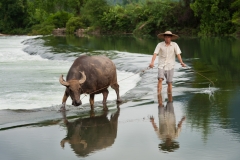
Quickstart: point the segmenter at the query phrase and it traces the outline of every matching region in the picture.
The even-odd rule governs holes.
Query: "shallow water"
[[[114,159],[157,159],[161,158],[174,159],[239,159],[240,134],[239,101],[240,91],[239,82],[240,60],[239,47],[240,41],[231,37],[219,38],[182,38],[177,41],[183,53],[182,56],[184,61],[192,70],[181,68],[178,62],[175,67],[173,90],[173,104],[175,120],[175,127],[181,129],[178,136],[174,139],[172,148],[160,147],[166,145],[166,141],[158,137],[159,131],[155,131],[149,117],[153,116],[156,125],[159,129],[163,124],[159,117],[158,100],[156,90],[156,76],[157,68],[140,72],[146,69],[151,59],[152,53],[158,40],[154,38],[148,39],[140,39],[128,36],[117,37],[113,36],[91,37],[55,37],[51,36],[41,37],[15,36],[12,37],[0,37],[0,77],[1,81],[0,102],[0,151],[1,159]],[[70,105],[71,101],[67,101],[68,106],[67,119],[75,126],[73,131],[69,130],[64,123],[62,113],[58,112],[65,87],[59,85],[58,78],[60,74],[66,74],[74,59],[81,54],[94,55],[102,54],[110,57],[117,66],[121,97],[125,103],[120,105],[120,109],[118,113],[115,102],[116,97],[113,90],[110,91],[108,102],[109,111],[106,116],[102,116],[101,94],[97,99],[95,113],[97,120],[90,118],[88,98],[84,98],[84,105],[76,108]],[[166,84],[164,84],[162,96],[165,108],[167,104]],[[64,139],[66,140],[64,149],[59,143]],[[210,82],[200,75],[206,76],[214,83],[209,86]],[[75,132],[82,135],[75,138],[71,133]],[[184,116],[181,128],[177,125]],[[115,115],[115,121],[111,121],[111,115]]]

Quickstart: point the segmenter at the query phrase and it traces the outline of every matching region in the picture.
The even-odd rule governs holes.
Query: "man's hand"
[[[150,63],[149,67],[152,68],[154,67],[154,64],[152,63]]]
[[[176,126],[181,127],[184,120],[186,119],[184,115],[181,120],[178,124],[178,125]]]
[[[186,64],[182,63],[181,62],[182,67],[186,67]]]
[[[154,67],[154,62],[156,58],[157,54],[155,52],[153,56],[150,64],[149,67],[152,68]]]
[[[150,121],[150,122],[154,122],[154,117],[152,116],[149,117]]]

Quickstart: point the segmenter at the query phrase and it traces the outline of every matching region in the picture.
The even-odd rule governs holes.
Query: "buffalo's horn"
[[[83,70],[83,72],[79,71],[82,75],[82,77],[79,81],[79,84],[81,84],[85,82],[86,80],[86,76],[84,72]]]
[[[63,75],[61,75],[59,79],[59,82],[63,85],[67,87],[69,86],[69,83],[67,82],[63,79]]]

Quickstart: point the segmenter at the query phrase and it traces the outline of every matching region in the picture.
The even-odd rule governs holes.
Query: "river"
[[[205,38],[183,37],[176,41],[181,47],[183,60],[190,68],[184,68],[177,62],[175,66],[173,89],[173,102],[175,125],[178,134],[169,147],[166,141],[162,139],[161,130],[162,122],[158,105],[158,96],[156,91],[157,79],[157,68],[146,70],[151,59],[155,47],[159,40],[154,37],[150,38],[137,38],[130,36],[106,36],[94,37],[90,36],[80,37],[68,36],[64,37],[44,36],[0,36],[0,78],[1,82],[0,99],[0,154],[3,159],[101,159],[157,159],[161,158],[174,159],[239,159],[240,133],[240,120],[239,116],[240,94],[240,40],[232,37],[221,37]],[[78,107],[71,106],[70,97],[67,103],[67,111],[65,116],[59,110],[65,87],[59,83],[58,79],[62,73],[65,77],[74,59],[81,55],[107,55],[116,65],[122,103],[119,111],[115,102],[116,98],[115,91],[109,87],[108,107],[110,112],[104,113],[102,109],[102,95],[98,95],[95,99],[95,119],[91,115],[88,97],[83,97],[83,105]],[[72,143],[71,132],[62,119],[66,117],[71,122],[81,128],[85,124],[98,126],[97,128],[91,127],[85,131],[80,130],[83,137]],[[165,107],[167,104],[166,84],[164,82],[162,96]],[[151,119],[152,115],[159,130],[153,127]]]

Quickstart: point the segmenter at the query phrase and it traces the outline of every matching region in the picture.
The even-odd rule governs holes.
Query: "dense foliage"
[[[238,34],[240,37],[240,0],[238,0],[234,1],[231,5],[231,8],[234,9],[235,12],[233,13],[232,22],[236,25]]]
[[[195,2],[191,4],[191,8],[193,9],[195,15],[199,17],[200,17],[200,34],[205,35],[216,35],[229,34],[233,32],[234,30],[234,26],[232,25],[231,18],[233,13],[234,12],[229,9],[231,4],[234,0],[195,0]]]
[[[67,28],[67,33],[73,33],[79,28],[89,28],[92,30],[98,30],[102,33],[132,33],[142,35],[155,34],[167,30],[171,30],[175,32],[187,34],[212,35],[220,35],[231,34],[240,29],[240,0],[50,0],[0,0],[0,33],[15,34],[24,34],[28,33],[33,34],[50,34],[54,28]]]

